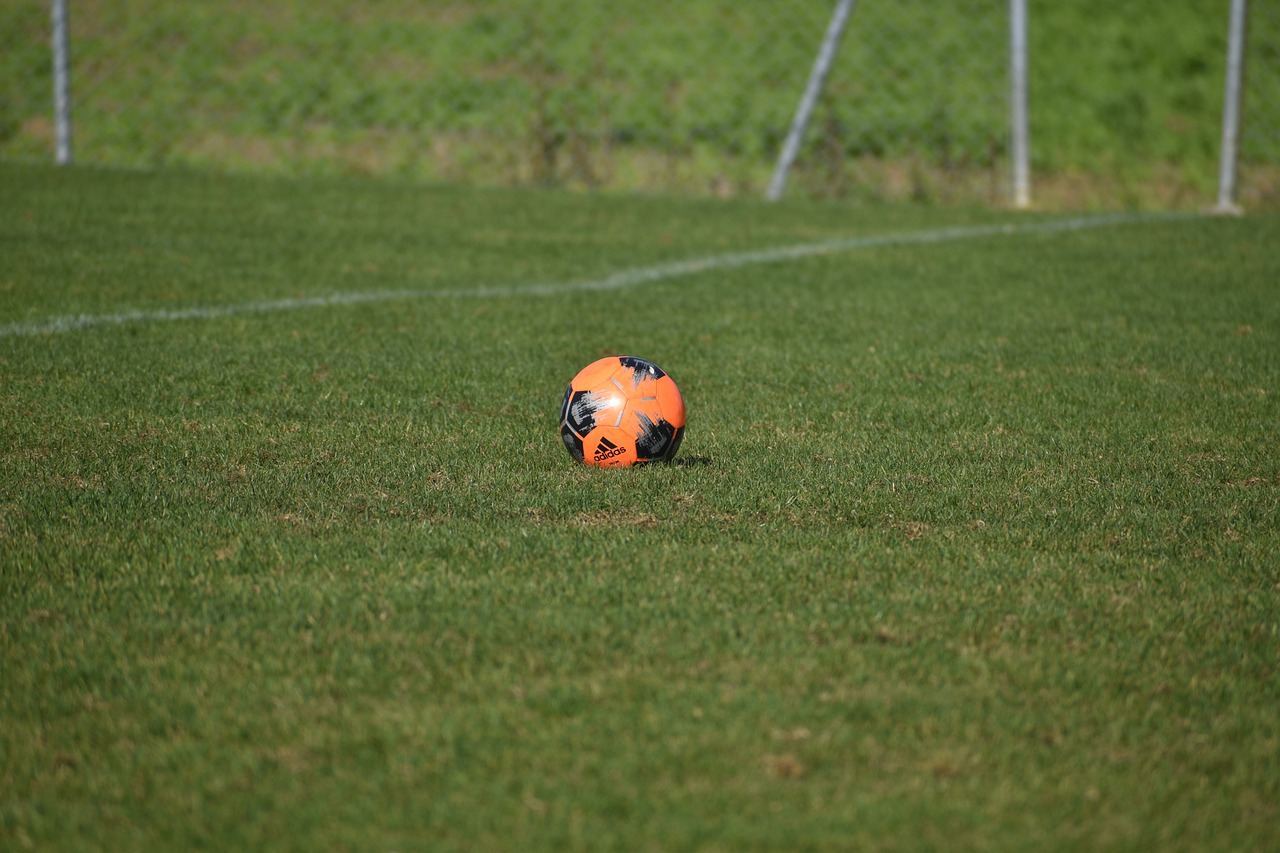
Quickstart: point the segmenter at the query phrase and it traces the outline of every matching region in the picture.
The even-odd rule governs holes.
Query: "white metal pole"
[[[1010,0],[1009,12],[1010,44],[1010,114],[1012,153],[1012,201],[1015,208],[1024,209],[1031,205],[1030,177],[1030,152],[1028,110],[1028,70],[1027,9],[1026,0]]]
[[[853,7],[853,0],[838,0],[837,4],[810,76],[808,83],[777,162],[766,196],[768,200],[774,201],[780,198],[784,192],[789,171],[798,153],[803,136],[813,110],[835,57],[838,45],[846,26]]]
[[[51,16],[52,20],[52,39],[56,149],[55,153],[56,161],[59,165],[69,164],[72,159],[72,137],[68,19],[67,0],[52,0]]]
[[[1235,203],[1241,103],[1247,4],[1246,0],[1232,0],[1230,14],[1223,115],[1218,199],[1215,210],[1219,213],[1240,213],[1240,209]]]

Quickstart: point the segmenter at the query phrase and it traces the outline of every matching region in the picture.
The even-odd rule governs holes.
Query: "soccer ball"
[[[685,406],[675,382],[655,364],[637,357],[606,357],[589,364],[574,377],[565,393],[560,414],[561,437],[570,455],[579,462],[602,467],[625,467],[640,463],[671,460],[675,455],[683,438],[686,421]]]

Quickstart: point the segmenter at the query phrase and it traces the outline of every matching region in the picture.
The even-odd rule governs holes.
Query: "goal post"
[[[51,41],[53,68],[55,128],[55,160],[58,165],[68,165],[72,159],[72,132],[71,113],[72,107],[70,83],[70,43],[67,0],[51,0]]]
[[[853,8],[853,0],[837,0],[837,4],[809,78],[807,85],[787,135],[766,194],[768,200],[777,201],[785,190],[788,174],[797,154],[811,115],[824,86],[837,52],[838,46]]]
[[[1230,13],[1222,124],[1222,134],[1217,202],[1215,212],[1223,214],[1238,214],[1242,212],[1236,201],[1237,169],[1239,138],[1247,7],[1247,0],[1232,0]]]
[[[1028,71],[1027,0],[1010,0],[1009,11],[1010,126],[1012,186],[1012,202],[1014,207],[1020,209],[1029,208],[1031,204],[1029,116],[1028,111]]]

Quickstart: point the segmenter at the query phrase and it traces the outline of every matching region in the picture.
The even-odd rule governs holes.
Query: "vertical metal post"
[[[789,171],[798,153],[799,147],[814,107],[822,90],[853,7],[853,0],[838,0],[833,16],[829,25],[805,90],[776,165],[766,196],[769,201],[778,200],[784,192]]]
[[[1232,0],[1230,14],[1223,115],[1218,199],[1215,211],[1219,213],[1241,213],[1240,208],[1235,203],[1243,71],[1247,4],[1246,0]]]
[[[1012,203],[1015,208],[1024,209],[1031,205],[1028,105],[1028,72],[1027,7],[1026,0],[1010,0],[1009,13],[1010,48],[1010,121],[1012,156]]]
[[[60,165],[70,164],[72,158],[72,139],[69,42],[67,0],[52,0],[52,39],[56,151],[56,162]]]

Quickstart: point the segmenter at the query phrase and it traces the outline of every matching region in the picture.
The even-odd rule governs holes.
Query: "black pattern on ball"
[[[620,357],[619,361],[622,366],[629,368],[636,373],[638,379],[646,378],[657,379],[666,375],[664,371],[656,365],[649,361],[638,357]]]
[[[589,391],[580,391],[574,392],[570,388],[566,393],[562,414],[562,422],[570,427],[580,436],[584,436],[596,427],[595,415],[599,407],[596,402],[593,394]]]
[[[577,435],[573,431],[567,424],[561,425],[561,436],[566,448],[570,454],[576,461],[580,463],[584,461],[584,448],[582,439]]]
[[[674,456],[683,435],[683,428],[678,429],[665,420],[660,419],[656,423],[642,414],[640,420],[642,431],[636,439],[637,456],[643,461],[667,461]]]

